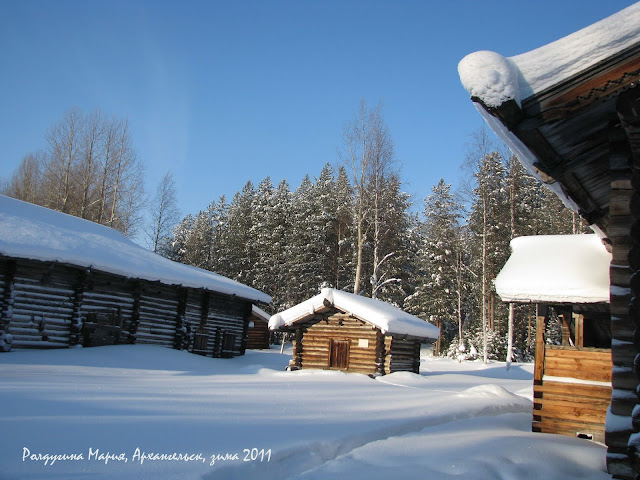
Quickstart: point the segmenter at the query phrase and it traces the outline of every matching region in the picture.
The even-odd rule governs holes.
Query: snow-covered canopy
[[[511,99],[520,104],[522,100],[594,65],[598,62],[640,41],[640,3],[636,3],[603,20],[545,46],[522,54],[507,58],[495,52],[481,51],[470,54],[459,63],[458,70],[463,85],[472,96],[479,98],[489,107],[496,107]]]
[[[235,281],[208,271],[174,262],[147,250],[128,239],[120,232],[102,225],[0,195],[0,255],[11,257],[64,263],[120,275],[126,277],[194,288],[201,288],[258,302],[269,303],[271,299],[268,295]]]
[[[597,235],[554,235],[518,237],[511,241],[512,254],[495,281],[496,291],[504,302],[566,303],[586,303],[609,302],[610,283],[609,278],[609,270],[611,255],[606,249]]]
[[[325,303],[329,304],[377,327],[384,333],[407,335],[424,338],[436,339],[439,335],[439,329],[433,325],[419,318],[409,314],[385,302],[334,289],[326,288],[317,295],[280,313],[273,315],[269,322],[269,329],[274,330],[284,326],[290,326],[298,321],[302,321],[317,312],[326,308]]]

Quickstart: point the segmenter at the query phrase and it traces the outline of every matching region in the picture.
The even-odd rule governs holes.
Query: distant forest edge
[[[489,359],[506,359],[508,308],[497,296],[492,282],[508,258],[510,239],[526,235],[582,233],[589,229],[535,178],[528,174],[514,156],[493,145],[483,129],[474,136],[463,164],[468,176],[457,194],[442,178],[425,198],[423,211],[415,214],[410,196],[404,193],[390,132],[383,118],[381,103],[371,109],[363,100],[344,129],[338,168],[327,163],[315,179],[307,175],[294,191],[284,179],[275,186],[269,176],[256,185],[249,182],[228,202],[224,196],[212,201],[206,209],[178,220],[174,180],[169,172],[149,198],[144,193],[143,163],[137,158],[126,120],[111,118],[98,111],[86,114],[74,108],[46,133],[47,150],[25,155],[21,164],[0,190],[3,194],[113,227],[132,238],[143,232],[149,248],[173,260],[210,270],[270,294],[274,301],[265,309],[272,313],[306,300],[327,286],[382,299],[443,328],[441,354],[474,359],[483,348],[483,328],[486,324]],[[531,360],[535,336],[531,306],[518,306],[515,319],[514,360]]]

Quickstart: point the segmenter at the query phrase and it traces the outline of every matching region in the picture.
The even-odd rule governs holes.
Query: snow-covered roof
[[[255,305],[252,305],[252,313],[256,316],[268,322],[271,316],[267,313]]]
[[[484,105],[474,104],[489,126],[514,153],[529,172],[537,176],[539,172],[534,166],[538,161],[536,155],[501,121],[488,112],[484,107],[497,108],[509,101],[514,101],[521,107],[524,100],[587,70],[602,61],[640,42],[640,3],[636,3],[607,18],[545,46],[516,56],[504,57],[498,53],[489,51],[479,51],[468,55],[459,62],[458,70],[462,84],[474,100],[479,99]],[[556,181],[547,185],[567,206],[576,212],[580,210],[575,202]]]
[[[325,302],[339,309],[352,314],[360,319],[378,327],[383,333],[387,333],[435,339],[439,337],[439,329],[433,325],[419,318],[409,314],[388,303],[378,300],[360,296],[350,293],[334,289],[324,288],[321,293],[299,304],[272,316],[269,322],[269,329],[274,330],[284,326],[289,326],[299,321],[304,320],[314,313],[325,308]]]
[[[126,277],[160,282],[164,284],[206,289],[224,294],[233,295],[253,301],[269,303],[271,299],[267,294],[217,274],[201,269],[174,262],[147,250],[127,238],[120,232],[99,224],[0,195],[0,255],[11,257],[64,263],[120,275]]]
[[[562,303],[588,303],[609,302],[610,283],[609,278],[609,270],[611,255],[606,249],[597,235],[547,235],[518,237],[511,241],[512,254],[495,280],[496,291],[503,301],[508,302]]]
[[[481,99],[488,107],[496,107],[513,98],[520,106],[522,100],[594,65],[598,62],[640,41],[640,3],[636,3],[613,15],[568,36],[529,52],[511,57],[505,57],[492,51],[481,51],[470,54],[460,61],[458,69],[462,84],[472,96]]]

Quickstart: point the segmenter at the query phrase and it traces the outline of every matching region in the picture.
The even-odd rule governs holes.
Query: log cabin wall
[[[140,290],[139,324],[137,330],[136,343],[151,344],[155,344],[168,347],[173,347],[175,342],[178,315],[179,293],[179,289],[160,284],[154,284],[150,283],[142,286]]]
[[[113,340],[113,343],[135,343],[137,338],[139,295],[139,286],[137,282],[104,272],[88,272],[82,278],[83,291],[80,312],[83,322],[97,317],[98,321],[106,321],[104,317],[112,317],[112,326],[122,325],[121,332],[119,338]],[[110,342],[87,343],[87,334],[85,329],[84,346],[89,346]]]
[[[640,412],[636,409],[639,365],[637,355],[640,350],[640,320],[638,300],[640,293],[639,280],[640,262],[640,195],[640,117],[637,107],[640,97],[640,89],[636,86],[620,94],[616,102],[616,111],[620,121],[619,128],[624,134],[610,135],[610,159],[611,181],[608,236],[612,244],[612,260],[610,269],[611,289],[611,318],[613,373],[612,380],[611,419],[616,421],[608,422],[606,430],[607,458],[607,469],[615,478],[634,479],[640,471],[640,450],[632,435],[640,430],[640,419],[636,418]]]
[[[611,399],[611,351],[607,349],[581,348],[547,345],[543,344],[540,358],[536,353],[536,365],[534,377],[534,402],[532,430],[536,432],[551,433],[587,438],[603,443],[606,414]]]
[[[250,313],[251,304],[234,297],[218,294],[210,291],[209,300],[208,318],[207,323],[215,333],[213,352],[213,356],[227,358],[244,354],[246,330]]]
[[[389,365],[387,372],[390,373],[401,371],[406,371],[418,374],[419,373],[421,341],[414,339],[406,339],[396,336],[391,337],[390,347],[388,351]]]
[[[12,260],[6,260],[0,259],[0,347],[0,352],[8,352],[12,347],[12,337],[9,333],[9,327],[13,311],[13,295],[14,275],[16,267],[16,262]]]
[[[206,354],[206,347],[204,352],[198,351],[195,345],[196,335],[201,324],[206,323],[206,315],[208,298],[205,298],[206,292],[201,290],[187,289],[183,329],[181,339],[181,348],[184,348],[193,353]],[[199,340],[199,344],[202,344],[202,340]]]
[[[299,323],[295,326],[296,338],[293,350],[293,356],[290,366],[296,368],[333,369],[369,375],[382,375],[399,371],[419,373],[420,351],[421,340],[399,336],[385,335],[376,327],[345,312],[333,308],[328,311],[315,314],[307,320]]]
[[[263,319],[253,315],[250,318],[249,323],[253,322],[253,326],[249,325],[247,332],[247,342],[246,349],[266,349],[270,348],[270,344],[269,340],[270,334],[268,327],[268,323]]]
[[[334,309],[323,314],[316,314],[314,319],[306,324],[302,334],[301,347],[301,368],[334,369],[363,374],[372,375],[377,372],[376,359],[376,348],[379,335],[382,335],[377,328],[367,323],[354,318],[348,314]],[[335,359],[335,349],[339,348],[347,348],[347,363],[331,365],[332,339]],[[347,341],[348,343],[345,347],[341,346],[334,341]]]
[[[64,266],[52,263],[38,262],[25,262],[17,261],[12,283],[12,313],[8,329],[13,338],[12,348],[27,348],[31,347],[46,348],[54,348],[65,347],[70,344],[72,321],[74,310],[74,286],[77,282],[78,276],[77,270]]]
[[[251,302],[237,297],[201,290],[125,278],[111,274],[68,265],[32,260],[18,260],[0,257],[0,329],[1,351],[11,348],[62,348],[81,343],[87,346],[117,343],[142,343],[177,348],[218,357],[230,357],[244,354],[246,327],[251,309]],[[199,328],[207,334],[202,352],[196,351],[194,338]],[[12,339],[10,345],[5,344],[8,338]]]

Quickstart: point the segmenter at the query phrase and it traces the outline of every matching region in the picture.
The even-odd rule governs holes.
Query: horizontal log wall
[[[9,332],[9,326],[13,311],[13,280],[15,269],[15,261],[4,261],[0,260],[0,313],[0,352],[6,352],[11,350],[13,341],[12,336]]]
[[[414,339],[410,340],[397,337],[392,337],[391,345],[389,353],[390,361],[388,373],[391,373],[401,371],[406,371],[415,373],[419,373],[420,353],[420,341]]]
[[[179,290],[165,285],[155,285],[143,286],[140,293],[139,322],[136,338],[136,343],[153,344],[169,347],[173,347],[175,342],[177,323],[178,309],[179,297],[178,299]]]
[[[47,348],[65,347],[69,345],[70,339],[74,305],[74,290],[73,286],[77,281],[78,276],[77,272],[71,269],[53,264],[32,264],[18,263],[13,281],[13,306],[8,331],[13,337],[12,348],[28,348],[32,347]]]
[[[0,351],[15,347],[55,348],[66,347],[83,341],[80,335],[82,323],[90,319],[100,324],[97,328],[114,330],[122,323],[121,333],[112,337],[102,335],[95,328],[87,330],[87,338],[94,334],[97,342],[111,340],[120,343],[142,343],[194,350],[194,336],[199,331],[208,335],[202,353],[211,356],[235,356],[244,354],[246,331],[251,302],[236,297],[198,289],[189,289],[152,282],[128,279],[102,272],[92,271],[69,265],[28,260],[15,260],[5,257],[0,260]],[[110,327],[101,327],[106,318]],[[96,345],[92,340],[86,345]],[[88,322],[88,326],[97,324]]]
[[[605,420],[611,397],[611,351],[606,349],[576,348],[546,345],[541,378],[534,383],[534,405],[532,431],[577,436],[581,435],[599,442],[604,442]]]
[[[268,349],[270,345],[269,340],[270,333],[269,331],[267,322],[263,320],[252,317],[249,322],[253,321],[253,327],[249,326],[247,333],[247,342],[246,349]]]
[[[351,317],[347,314],[335,312],[324,316],[307,327],[302,340],[302,368],[308,368],[329,369],[330,339],[343,340],[349,340],[349,364],[346,371],[365,374],[376,374],[376,347],[379,331],[371,325]]]
[[[206,354],[206,352],[194,352],[194,336],[200,325],[206,321],[206,306],[203,314],[204,292],[200,290],[189,289],[186,295],[186,301],[184,319],[184,338],[182,338],[182,344],[189,352]]]
[[[80,315],[85,321],[90,314],[115,314],[122,318],[122,331],[119,343],[135,343],[135,336],[132,331],[136,301],[135,291],[136,283],[111,274],[100,272],[92,272],[83,279],[83,286],[82,301],[80,307]]]
[[[246,326],[250,313],[247,309],[247,303],[233,297],[225,296],[211,292],[209,300],[208,324],[216,331],[217,343],[214,349],[214,355],[220,357],[228,357],[240,355],[244,353]],[[234,340],[233,345],[229,348],[224,348],[224,341],[225,335],[233,335]]]

